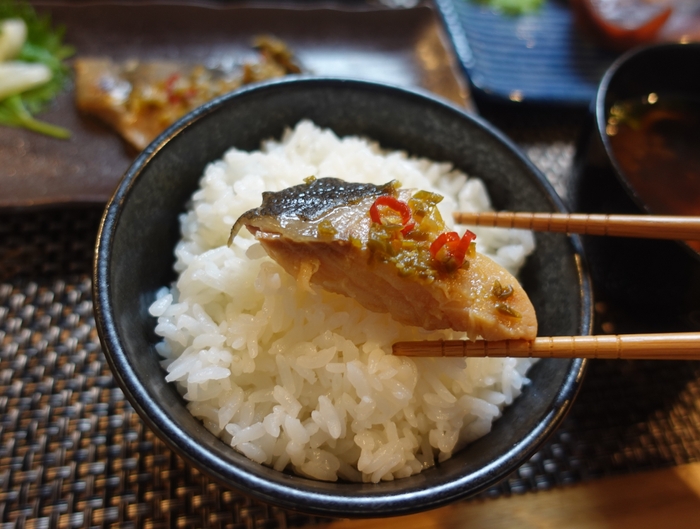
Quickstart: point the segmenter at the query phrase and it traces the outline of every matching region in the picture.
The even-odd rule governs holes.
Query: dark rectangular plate
[[[490,99],[506,101],[587,106],[594,96],[599,80],[617,55],[598,47],[579,34],[575,26],[572,13],[567,3],[556,0],[547,0],[540,9],[533,13],[520,16],[510,16],[499,13],[474,0],[436,0],[463,66],[470,80],[473,92]]]
[[[287,42],[307,70],[312,74],[369,79],[404,86],[426,89],[466,107],[470,105],[467,86],[435,11],[428,4],[409,9],[325,7],[256,7],[249,5],[140,3],[136,4],[114,3],[33,3],[39,12],[50,14],[54,22],[66,26],[66,41],[76,47],[78,56],[107,56],[116,60],[139,59],[173,59],[206,63],[253,58],[252,40],[258,34],[272,34]],[[69,141],[56,140],[23,130],[0,127],[0,209],[18,209],[47,206],[105,204],[136,154],[117,134],[96,120],[79,114],[74,106],[73,91],[70,86],[40,118],[71,129],[73,136]]]
[[[595,96],[599,82],[606,70],[620,54],[604,49],[578,28],[574,14],[568,2],[560,0],[545,0],[541,8],[531,13],[519,16],[506,15],[495,11],[477,0],[436,0],[436,5],[442,15],[460,61],[469,78],[472,95],[495,101],[508,101],[586,108]],[[700,10],[694,2],[679,3],[675,7],[674,13],[656,37],[657,41],[700,40]]]

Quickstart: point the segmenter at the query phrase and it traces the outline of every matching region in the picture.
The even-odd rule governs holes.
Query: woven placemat
[[[94,209],[0,214],[0,527],[147,527],[276,528],[316,524],[320,519],[282,510],[219,487],[179,458],[145,426],[115,383],[99,345],[93,318],[90,276],[94,243],[101,212]],[[628,473],[700,460],[700,364],[693,362],[636,362],[592,361],[583,389],[569,416],[547,444],[508,478],[481,496],[496,497],[541,490],[616,474]],[[564,196],[577,127],[560,123],[540,125],[537,134],[518,133],[524,123],[501,122]],[[615,316],[605,305],[600,305],[599,324]]]

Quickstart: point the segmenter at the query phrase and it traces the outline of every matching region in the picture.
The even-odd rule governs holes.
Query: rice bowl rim
[[[385,493],[379,484],[321,482],[277,471],[256,463],[238,465],[209,450],[158,405],[149,394],[147,382],[129,361],[118,327],[111,299],[111,250],[121,215],[136,182],[149,165],[150,161],[175,138],[193,124],[229,104],[245,104],[245,98],[283,89],[289,85],[299,86],[351,88],[388,93],[426,105],[442,107],[485,131],[506,147],[527,169],[555,210],[566,211],[564,204],[545,177],[512,141],[487,121],[429,92],[363,80],[299,75],[250,85],[215,99],[186,115],[161,134],[139,155],[126,172],[106,207],[100,224],[94,258],[93,291],[96,325],[105,355],[114,377],[139,415],[170,448],[205,474],[222,484],[235,488],[258,499],[289,509],[318,515],[364,517],[403,515],[435,508],[486,489],[499,481],[537,450],[562,421],[579,390],[588,362],[582,359],[572,360],[566,376],[548,407],[546,416],[539,421],[536,428],[489,464],[456,480],[441,482],[430,481],[427,471],[398,481],[417,484],[397,493]],[[582,258],[583,253],[580,239],[576,235],[568,237],[573,250],[579,282],[581,334],[590,334],[592,323],[592,298],[589,279]],[[220,441],[222,447],[234,453],[233,449]]]

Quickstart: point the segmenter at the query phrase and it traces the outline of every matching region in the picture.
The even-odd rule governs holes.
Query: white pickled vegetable
[[[27,26],[24,20],[17,18],[13,18],[0,21],[0,62],[8,61],[16,58],[25,42],[27,37]]]
[[[39,63],[29,63],[18,61],[11,61],[9,62],[0,63],[0,101],[12,95],[18,94],[35,87],[40,86],[52,79],[52,72],[46,65]]]
[[[32,115],[45,109],[64,86],[69,70],[63,61],[75,52],[71,47],[63,44],[63,31],[61,27],[54,28],[48,15],[38,15],[27,0],[0,0],[0,108],[0,127],[11,127],[22,128],[64,140],[70,136],[70,132],[64,128],[38,120]]]

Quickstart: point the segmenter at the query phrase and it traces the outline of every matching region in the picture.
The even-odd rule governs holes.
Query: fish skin
[[[365,244],[359,247],[350,243],[351,239],[366,242],[371,224],[369,209],[378,196],[392,190],[402,200],[407,200],[413,192],[404,189],[396,191],[392,182],[381,186],[348,183],[337,179],[321,179],[275,193],[265,193],[262,205],[243,214],[234,225],[231,241],[239,228],[245,225],[272,258],[301,283],[309,281],[327,290],[353,298],[368,310],[389,314],[403,324],[422,327],[428,330],[449,329],[466,332],[470,339],[482,338],[486,340],[533,339],[537,336],[537,323],[534,309],[526,293],[515,277],[488,257],[477,253],[468,267],[443,275],[431,282],[415,276],[401,277],[393,263],[373,258]],[[504,286],[512,286],[513,292],[507,300],[507,305],[522,315],[518,318],[506,315],[497,309],[492,289],[496,279]],[[336,230],[334,235],[318,236],[318,224],[329,220]]]
[[[340,179],[327,177],[329,178],[313,179],[306,183],[284,189],[278,192],[263,192],[261,206],[245,213],[237,220],[232,229],[229,244],[243,225],[256,226],[254,221],[263,218],[276,218],[280,225],[285,226],[285,221],[299,220],[305,222],[315,221],[338,207],[351,206],[364,199],[390,193],[394,188],[392,182],[382,185],[355,183],[351,183]]]

